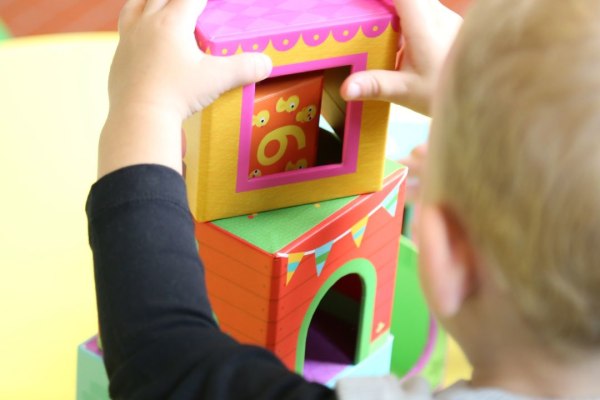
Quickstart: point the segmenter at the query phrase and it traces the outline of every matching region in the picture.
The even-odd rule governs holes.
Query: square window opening
[[[253,105],[251,139],[248,172],[248,179],[259,179],[270,175],[296,173],[301,170],[341,164],[343,160],[347,104],[339,94],[341,85],[351,71],[351,65],[273,77],[256,84]]]
[[[367,57],[366,52],[327,59],[274,67],[271,77],[259,83],[245,86],[243,92],[236,188],[238,192],[250,191],[334,177],[354,173],[357,168],[363,104],[359,101],[346,103],[338,93],[343,82],[351,73],[366,70]]]

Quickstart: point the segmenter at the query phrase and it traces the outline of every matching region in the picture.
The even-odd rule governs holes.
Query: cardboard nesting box
[[[398,20],[391,0],[312,0],[301,2],[273,2],[265,0],[221,0],[209,1],[196,26],[196,38],[202,50],[215,56],[227,56],[242,52],[263,52],[271,57],[274,67],[271,75],[267,80],[230,91],[187,123],[186,183],[192,212],[197,220],[205,221],[375,191],[382,188],[385,145],[389,105],[381,102],[344,102],[339,94],[340,85],[350,73],[370,69],[394,69],[398,42]],[[280,104],[280,113],[269,110],[269,118],[261,107],[262,87],[274,82],[286,82],[290,85],[272,91],[281,93],[274,101]],[[310,94],[308,98],[294,94],[293,86],[299,79]],[[283,121],[281,126],[274,125],[276,114],[294,116],[293,121]],[[319,120],[318,134],[313,147],[312,137],[316,124]],[[310,81],[312,76],[322,77],[322,85]],[[299,98],[298,108],[293,109],[295,96]]]
[[[338,354],[344,353],[348,365],[360,363],[387,341],[389,336],[407,168],[388,162],[385,183],[382,191],[215,221],[195,224],[200,255],[205,265],[208,294],[221,329],[242,342],[263,346],[273,351],[291,369],[302,374],[316,344],[336,347]]]

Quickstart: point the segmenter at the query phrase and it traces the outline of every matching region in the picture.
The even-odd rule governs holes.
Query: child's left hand
[[[360,71],[351,75],[341,87],[341,94],[347,101],[356,100],[378,100],[396,103],[426,115],[430,115],[430,104],[441,69],[449,50],[462,23],[462,18],[446,7],[438,0],[393,0],[400,20],[402,32],[399,43],[402,54],[397,71],[379,70]]]
[[[228,90],[264,79],[269,75],[272,67],[269,57],[256,53],[244,53],[226,57],[217,57],[205,54],[199,50],[194,35],[195,25],[198,17],[206,5],[206,0],[128,0],[122,9],[119,22],[120,39],[109,76],[109,114],[102,133],[99,147],[98,176],[103,176],[117,169],[136,164],[148,163],[165,165],[181,172],[181,122],[189,115],[206,107]]]
[[[420,194],[421,180],[424,174],[424,169],[426,162],[428,145],[425,143],[414,148],[408,156],[398,161],[409,168],[409,174],[407,179],[406,198],[406,203],[417,203],[420,199]]]

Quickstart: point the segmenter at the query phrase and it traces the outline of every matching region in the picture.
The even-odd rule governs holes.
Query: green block
[[[402,377],[419,374],[425,377],[433,387],[439,385],[443,377],[446,351],[446,335],[431,316],[421,289],[418,272],[418,252],[416,247],[407,237],[401,237],[399,255],[395,294],[392,315],[391,332],[395,339],[393,348],[391,370],[397,376]]]
[[[102,356],[96,346],[96,337],[94,337],[79,346],[78,350],[77,367],[77,391],[76,400],[110,400],[108,389],[109,383]]]

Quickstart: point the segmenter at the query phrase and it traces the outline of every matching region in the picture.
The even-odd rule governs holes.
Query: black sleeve
[[[183,179],[174,170],[154,165],[140,165],[122,169],[104,177],[92,187],[86,206],[90,244],[93,252],[98,310],[111,396],[118,399],[331,399],[335,397],[333,391],[321,385],[309,383],[296,374],[291,372],[270,352],[258,347],[241,345],[220,331],[214,321],[205,288],[204,271],[196,250],[193,221],[188,207]]]

